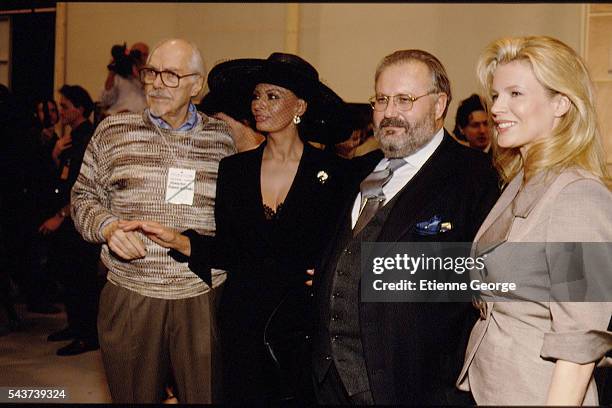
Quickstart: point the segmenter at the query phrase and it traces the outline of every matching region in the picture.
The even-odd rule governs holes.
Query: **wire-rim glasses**
[[[419,99],[429,95],[439,93],[434,90],[419,96],[414,96],[406,94],[401,94],[386,96],[388,95],[379,95],[373,96],[368,100],[373,110],[380,112],[385,111],[388,105],[390,99],[392,99],[394,104],[399,111],[407,111],[411,110],[413,106],[415,101]]]

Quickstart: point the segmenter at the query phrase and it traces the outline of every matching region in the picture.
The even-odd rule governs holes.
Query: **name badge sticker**
[[[191,169],[169,168],[168,172],[166,188],[165,203],[176,204],[193,205],[194,193],[194,188],[196,172],[195,169]]]

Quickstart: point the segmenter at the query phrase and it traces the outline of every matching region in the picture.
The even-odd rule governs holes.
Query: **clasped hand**
[[[128,222],[123,220],[119,220],[111,223],[105,227],[102,233],[110,250],[115,254],[121,258],[128,261],[145,257],[147,252],[146,248],[142,240],[135,231],[124,231],[123,228]]]
[[[185,247],[189,243],[188,238],[180,234],[176,231],[153,221],[134,220],[130,221],[120,220],[112,223],[104,230],[103,234],[110,249],[117,255],[125,260],[130,260],[144,258],[147,252],[145,245],[139,235],[143,234],[162,247],[179,250],[189,256]]]
[[[146,249],[142,241],[137,235],[138,231],[143,234],[159,245],[166,248],[177,250],[187,256],[191,256],[191,247],[189,238],[175,230],[153,221],[134,220],[130,221],[120,220],[110,224],[104,232],[105,238],[109,229],[107,240],[110,249],[124,259],[129,260],[143,258],[146,254]],[[315,273],[315,269],[309,269],[305,272],[311,278],[304,282],[308,286],[312,286],[312,278]]]

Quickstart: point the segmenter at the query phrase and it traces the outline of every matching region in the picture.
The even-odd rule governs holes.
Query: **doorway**
[[[10,87],[16,97],[27,107],[32,109],[34,101],[41,98],[51,98],[53,94],[53,87],[55,44],[55,11],[35,12],[25,14],[14,14],[10,16],[11,33],[10,72]]]

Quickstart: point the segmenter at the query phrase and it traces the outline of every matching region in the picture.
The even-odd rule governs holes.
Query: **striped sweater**
[[[215,235],[214,205],[218,165],[221,158],[235,153],[235,147],[227,125],[223,122],[199,113],[197,125],[190,131],[173,131],[156,127],[145,112],[137,114],[121,114],[108,117],[98,126],[86,150],[80,173],[71,193],[71,211],[75,226],[86,241],[97,243],[106,243],[101,230],[114,220],[151,220],[179,230],[193,229],[202,234]],[[112,254],[106,244],[102,248],[101,258],[109,270],[107,279],[117,285],[145,296],[167,299],[179,299],[193,297],[209,291],[209,286],[188,269],[187,263],[177,262],[168,255],[168,251],[144,236],[140,235],[147,249],[146,258],[129,261],[124,261]],[[165,203],[165,196],[168,168],[196,169],[196,176],[193,206]],[[226,278],[223,271],[213,270],[213,287],[218,285]]]

